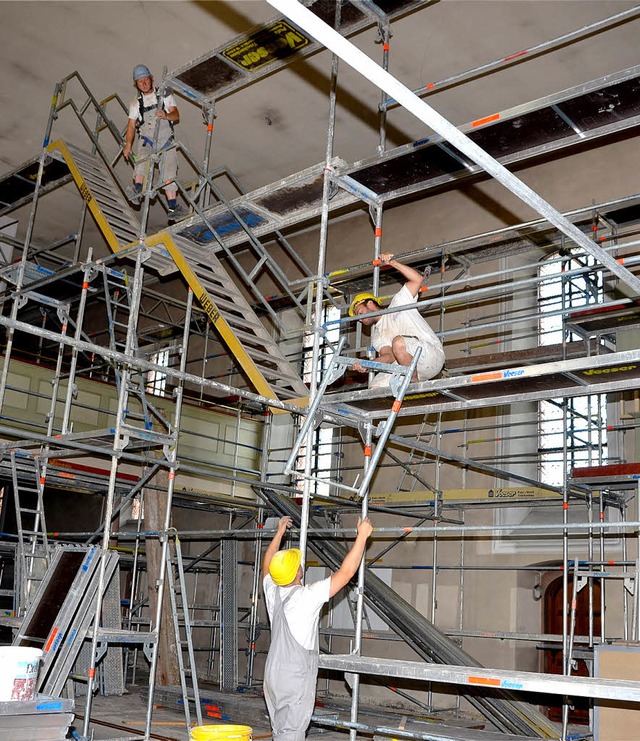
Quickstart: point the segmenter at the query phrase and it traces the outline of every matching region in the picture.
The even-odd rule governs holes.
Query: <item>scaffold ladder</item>
[[[166,566],[178,661],[185,716],[187,727],[191,726],[190,700],[194,700],[197,725],[202,725],[202,714],[197,675],[197,670],[193,645],[191,622],[189,616],[184,567],[179,537],[170,538],[166,552]],[[189,666],[185,667],[185,655]],[[192,696],[188,695],[191,689]]]
[[[130,314],[131,298],[130,294],[131,288],[130,282],[126,273],[118,272],[103,266],[103,275],[104,291],[107,315],[110,348],[116,351],[125,352],[127,334],[131,318]],[[145,430],[151,430],[154,418],[160,420],[163,429],[168,429],[169,425],[165,415],[154,405],[149,402],[147,390],[147,373],[135,368],[130,368],[126,378],[128,392],[138,399],[141,411],[137,413],[128,405],[127,420],[137,419],[142,422]],[[117,362],[114,367],[116,385],[119,389],[123,376]],[[136,333],[132,333],[133,351],[137,356],[140,352]]]
[[[18,466],[16,451],[11,449],[12,478],[18,540],[16,550],[14,586],[14,614],[20,617],[24,614],[47,568],[49,559],[48,544],[43,496],[44,486],[44,476],[39,457],[35,455],[24,454],[20,456],[20,466]]]
[[[285,474],[297,476],[297,478],[330,485],[362,496],[367,492],[369,484],[401,407],[405,395],[414,373],[423,348],[418,347],[410,365],[405,367],[397,363],[388,364],[375,361],[360,360],[340,355],[345,342],[344,337],[335,350],[312,402],[309,406],[305,419],[284,469]],[[346,369],[358,361],[365,369],[389,376],[389,392],[394,397],[392,405],[387,417],[377,426],[375,451],[365,444],[365,454],[369,460],[367,471],[358,486],[350,486],[313,475],[307,475],[298,470],[296,461],[312,429],[316,429],[328,418],[332,424],[341,424],[345,421],[339,413],[333,413],[329,416],[323,413],[322,404],[328,387],[343,375]],[[354,418],[348,418],[347,423],[354,425]]]

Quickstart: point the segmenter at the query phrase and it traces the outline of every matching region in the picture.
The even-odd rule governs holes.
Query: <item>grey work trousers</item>
[[[271,619],[271,642],[266,662],[263,688],[272,727],[273,741],[303,741],[308,727],[315,703],[316,687],[318,668],[318,652],[304,648],[297,642],[291,633],[284,612],[284,603],[278,590]]]

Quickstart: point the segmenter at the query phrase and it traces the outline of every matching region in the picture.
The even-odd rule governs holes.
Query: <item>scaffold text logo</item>
[[[243,70],[252,71],[277,60],[283,60],[309,44],[309,38],[305,36],[296,28],[284,21],[278,21],[233,45],[223,51],[222,56]]]

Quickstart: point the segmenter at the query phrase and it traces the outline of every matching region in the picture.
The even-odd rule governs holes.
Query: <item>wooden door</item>
[[[562,635],[563,625],[563,598],[562,577],[560,576],[546,588],[544,598],[544,633]],[[577,594],[576,602],[575,635],[589,636],[589,588],[587,584]],[[544,649],[544,673],[563,674],[562,646],[560,642],[557,649]],[[574,705],[569,714],[569,723],[588,724],[590,702],[589,698],[574,698]],[[601,589],[599,580],[593,580],[593,626],[594,636],[599,636],[601,624],[601,604],[600,599]],[[547,706],[547,714],[550,719],[557,722],[562,721],[562,700],[558,696],[557,701]],[[577,659],[577,663],[571,672],[573,676],[591,676],[585,659]],[[570,607],[573,591],[573,578],[569,576],[566,605]]]

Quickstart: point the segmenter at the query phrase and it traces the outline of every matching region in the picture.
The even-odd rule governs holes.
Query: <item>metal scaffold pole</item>
[[[331,169],[336,111],[336,96],[339,60],[334,54],[331,66],[331,83],[329,99],[329,109],[323,185],[322,206],[317,266],[317,275],[321,277],[325,273],[329,219],[329,202],[332,184]],[[309,296],[309,302],[314,304],[312,319],[313,323],[313,330],[310,383],[309,388],[309,406],[313,404],[318,388],[318,379],[323,338],[321,330],[323,326],[323,309],[324,287],[322,280],[317,280],[315,287],[315,296]],[[308,430],[305,445],[302,518],[299,547],[302,553],[302,562],[303,572],[306,561],[307,528],[311,495],[311,477],[315,431],[311,425]],[[339,28],[341,8],[339,2],[335,7],[335,22]]]

